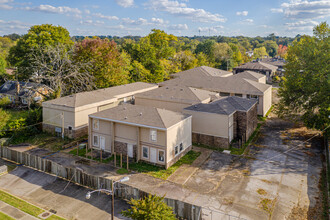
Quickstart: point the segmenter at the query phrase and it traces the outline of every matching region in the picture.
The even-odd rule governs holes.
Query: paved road
[[[17,167],[15,170],[8,174],[6,174],[0,177],[0,189],[8,192],[46,210],[52,209],[56,211],[58,215],[69,219],[89,220],[92,219],[110,219],[111,215],[111,200],[109,195],[93,193],[90,200],[86,200],[85,196],[89,189],[76,185],[50,175],[25,167]],[[115,199],[115,219],[128,219],[120,215],[120,211],[129,207],[127,203],[121,200]]]
[[[292,123],[286,122],[275,118],[267,121],[266,125],[262,129],[262,134],[255,146],[251,148],[249,159],[227,155],[221,153],[213,152],[210,158],[185,184],[185,188],[204,194],[208,195],[221,204],[212,208],[246,219],[321,219],[322,210],[321,203],[321,194],[318,187],[322,168],[322,151],[320,142],[316,137],[311,144],[303,144],[301,148],[291,150],[310,136],[303,137],[300,133],[305,130],[302,127],[294,128]],[[204,219],[211,219],[207,217]]]

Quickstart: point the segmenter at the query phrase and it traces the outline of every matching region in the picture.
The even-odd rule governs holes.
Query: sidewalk
[[[209,157],[210,155],[213,151],[205,148],[201,148],[199,147],[193,146],[193,150],[201,152],[201,154],[191,165],[185,164],[184,164],[173,173],[167,180],[181,185],[184,185],[187,181],[200,167]]]
[[[9,216],[15,219],[20,220],[36,220],[39,218],[36,218],[14,207],[2,201],[0,201],[0,211]]]

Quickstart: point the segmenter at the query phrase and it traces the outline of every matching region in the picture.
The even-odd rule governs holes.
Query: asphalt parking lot
[[[185,188],[205,195],[209,195],[215,202],[213,207],[209,207],[231,215],[246,219],[322,219],[322,194],[319,188],[319,184],[322,168],[322,150],[320,139],[314,138],[312,142],[304,143],[304,141],[312,135],[306,133],[303,127],[295,127],[293,123],[274,118],[267,121],[262,128],[260,137],[254,146],[252,146],[248,157],[244,158],[217,152],[213,152],[210,157],[202,166],[185,184]]]
[[[58,215],[68,219],[80,219],[84,220],[97,219],[110,219],[111,215],[111,196],[100,193],[94,193],[89,200],[85,199],[86,194],[90,189],[70,183],[55,176],[49,175],[26,167],[20,166],[11,172],[0,177],[0,189],[10,193],[31,203],[44,209],[49,210],[51,209],[56,211]],[[115,199],[115,219],[127,219],[120,214],[121,211],[130,207],[124,200]]]

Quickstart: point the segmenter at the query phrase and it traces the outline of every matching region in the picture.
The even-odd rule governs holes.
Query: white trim
[[[150,157],[149,153],[150,155],[150,147],[148,146],[142,146],[142,153],[141,151],[142,155],[141,154],[142,159],[147,159],[148,161]],[[147,148],[148,150],[148,157],[144,157],[143,152],[143,148]]]
[[[100,126],[99,119],[95,119],[92,120],[92,123],[93,127],[92,125],[93,129],[94,130],[98,131],[99,129],[99,124]],[[94,120],[95,120],[95,121],[97,125],[97,129],[94,125]]]
[[[119,123],[124,124],[138,126],[142,127],[155,129],[160,130],[166,131],[166,130],[170,128],[171,127],[167,128],[163,128],[151,126],[140,124],[133,123],[127,122],[116,120],[105,118],[100,117],[96,116],[90,116],[90,118],[93,118],[107,121]]]
[[[95,147],[99,147],[99,135],[95,134],[93,134],[92,146],[93,145]],[[94,137],[97,137],[97,142],[98,142],[96,146],[94,142]]]

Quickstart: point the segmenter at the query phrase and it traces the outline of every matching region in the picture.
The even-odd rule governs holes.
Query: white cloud
[[[246,19],[242,21],[245,23],[253,23],[255,21],[252,19]]]
[[[95,21],[88,19],[89,20],[84,20],[80,21],[80,24],[86,25],[90,25],[97,26],[102,25],[105,23],[102,21],[97,20]]]
[[[170,30],[179,30],[180,31],[184,30],[188,30],[188,25],[186,24],[176,24],[172,25],[169,25],[168,28]]]
[[[169,21],[164,21],[163,19],[159,18],[152,18],[151,21],[151,23],[161,25],[169,23],[167,22]]]
[[[248,15],[248,11],[242,11],[240,12],[236,12],[236,15],[241,16],[247,16]]]
[[[81,17],[82,12],[77,8],[72,8],[65,6],[61,6],[57,7],[49,5],[39,5],[41,6],[31,7],[26,7],[23,9],[30,11],[36,11],[48,13],[61,14],[72,15],[77,17]]]
[[[215,14],[208,12],[203,9],[201,9],[189,8],[185,3],[181,3],[177,1],[163,0],[149,0],[149,2],[145,5],[150,9],[152,9],[156,11],[161,11],[166,12],[170,14],[187,18],[195,21],[202,22],[225,22],[226,20],[224,17],[219,14]]]
[[[8,10],[14,8],[12,6],[7,3],[10,3],[14,1],[12,0],[0,0],[0,9],[3,9]]]
[[[120,19],[116,16],[110,16],[104,15],[100,13],[93,13],[93,16],[104,19],[111,20],[118,20]]]
[[[330,0],[318,0],[314,1],[300,0],[296,0],[286,3],[282,3],[281,7],[286,17],[292,19],[312,19],[328,17],[330,16]]]
[[[219,32],[219,29],[223,29],[224,27],[225,26],[217,25],[219,26],[209,27],[200,27],[199,26],[198,31],[203,32],[210,32],[208,33],[212,32],[217,33]]]
[[[134,0],[115,0],[117,4],[125,8],[131,7],[134,6]]]
[[[283,9],[281,8],[272,8],[271,11],[273,13],[283,13]]]
[[[14,30],[24,30],[24,31],[29,29],[31,25],[32,24],[28,24],[20,21],[15,20],[11,21],[8,21],[0,20],[0,29],[5,30],[16,31]],[[19,32],[21,31],[17,31]]]
[[[138,20],[129,19],[131,18],[122,18],[122,20],[123,24],[132,25],[147,25],[148,23],[147,19],[141,18],[136,19]]]
[[[285,25],[287,30],[291,30],[298,31],[298,30],[303,31],[309,31],[313,30],[313,27],[319,24],[318,22],[310,20],[301,20],[303,21],[299,21],[290,23],[286,23]]]

